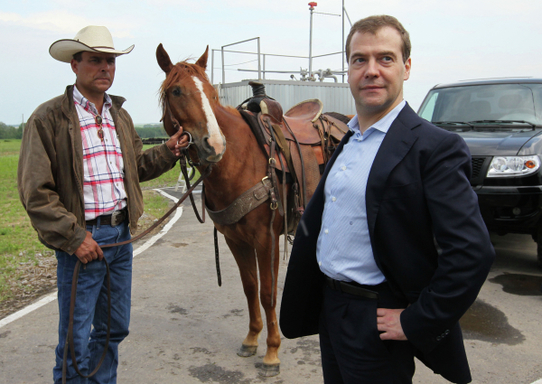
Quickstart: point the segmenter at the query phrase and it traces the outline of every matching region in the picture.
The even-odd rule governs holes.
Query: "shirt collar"
[[[369,131],[371,129],[375,129],[380,131],[384,133],[387,133],[393,122],[397,117],[406,104],[406,100],[402,100],[399,104],[381,119],[375,123],[370,127],[365,132]],[[359,124],[358,115],[356,114],[347,124],[350,129],[354,134],[360,131]]]
[[[97,110],[94,104],[87,99],[82,94],[78,89],[76,85],[74,85],[73,90],[73,97],[74,101],[81,105],[84,109],[88,110],[92,110],[95,114],[97,114]],[[112,104],[112,100],[110,96],[106,93],[105,92],[104,101],[104,105],[105,109],[107,109],[111,108]]]

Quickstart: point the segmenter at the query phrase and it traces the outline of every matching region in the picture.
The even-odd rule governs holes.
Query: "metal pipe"
[[[263,54],[263,79],[265,79],[266,67],[266,56],[267,55]]]
[[[214,51],[216,50],[212,49],[211,52],[211,84],[214,84]]]
[[[221,49],[221,53],[222,67],[222,84],[225,84],[225,74],[224,51],[224,45]]]
[[[258,80],[260,80],[262,79],[261,68],[261,58],[260,43],[260,39],[261,38],[257,37],[257,41],[258,57]]]
[[[344,15],[345,13],[344,0],[342,0],[342,10],[341,14],[342,22],[342,70],[344,73],[345,69],[345,46],[344,27]],[[343,84],[345,80],[345,76],[343,73],[342,78],[342,79]]]
[[[312,80],[312,36],[313,18],[313,14],[314,8],[317,4],[318,3],[312,2],[308,4],[310,8],[310,27],[309,48],[309,79]]]

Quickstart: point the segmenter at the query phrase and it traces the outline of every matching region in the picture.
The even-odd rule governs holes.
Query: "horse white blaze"
[[[224,139],[219,127],[218,123],[206,94],[204,93],[203,84],[199,78],[192,76],[193,80],[197,88],[200,92],[202,100],[202,108],[205,114],[207,121],[207,127],[209,135],[209,143],[215,150],[217,156],[221,155],[224,151]]]

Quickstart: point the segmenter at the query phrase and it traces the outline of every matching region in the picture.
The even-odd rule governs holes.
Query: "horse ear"
[[[170,72],[170,71],[173,67],[173,65],[170,58],[168,54],[163,47],[164,46],[160,43],[158,47],[157,46],[156,54],[157,60],[159,65],[166,74]]]
[[[206,69],[207,65],[208,57],[209,46],[208,45],[204,53],[198,60],[196,63],[196,64],[204,69]]]

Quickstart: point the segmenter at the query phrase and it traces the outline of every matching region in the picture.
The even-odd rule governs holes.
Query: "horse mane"
[[[160,88],[160,101],[163,111],[165,111],[166,105],[166,90],[173,85],[179,83],[187,77],[190,77],[196,75],[209,81],[204,68],[203,68],[198,65],[183,61],[174,65],[166,77]],[[216,106],[220,107],[232,114],[238,115],[240,117],[241,115],[235,107],[222,105],[217,97]]]

